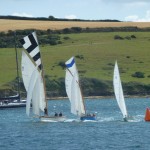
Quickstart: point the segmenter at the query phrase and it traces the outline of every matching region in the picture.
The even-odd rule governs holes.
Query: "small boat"
[[[66,92],[70,101],[71,105],[71,113],[72,113],[80,117],[80,120],[84,121],[85,120],[96,120],[96,118],[95,114],[91,115],[92,114],[87,114],[86,111],[84,102],[79,81],[79,77],[77,69],[75,62],[74,57],[72,57],[67,61],[66,62],[66,71],[65,82]]]
[[[125,102],[124,97],[122,86],[119,72],[117,61],[116,61],[114,69],[113,83],[115,96],[119,107],[123,115],[123,119],[124,121],[128,121],[128,116]]]
[[[14,96],[7,97],[1,98],[0,99],[0,109],[8,108],[12,108],[25,107],[26,105],[26,100],[20,100],[20,96],[18,95]]]
[[[150,108],[147,108],[146,111],[145,116],[144,120],[145,118],[145,121],[150,121]]]
[[[37,117],[42,121],[50,122],[53,121],[59,121],[61,122],[66,120],[66,118],[64,115],[56,116],[49,116],[48,111],[48,102],[46,98],[46,89],[45,84],[43,67],[41,57],[41,55],[38,42],[37,37],[35,31],[22,39],[20,41],[26,51],[22,52],[22,74],[23,80],[27,93],[26,113],[29,117],[30,113],[30,108],[32,104],[32,111],[35,116],[36,117]]]
[[[0,100],[0,109],[3,108],[1,109],[8,108],[15,108],[22,107],[26,107],[26,100],[21,100],[20,95],[20,84],[19,75],[18,60],[18,54],[16,44],[16,34],[14,34],[15,40],[15,50],[16,58],[16,62],[17,70],[16,68],[17,72],[17,95],[6,97],[1,97]]]

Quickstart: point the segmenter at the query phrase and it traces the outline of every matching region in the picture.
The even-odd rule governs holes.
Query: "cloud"
[[[131,2],[126,2],[125,5],[127,7],[139,8],[142,7],[147,6],[149,2],[143,1],[133,1]]]
[[[117,3],[141,3],[146,2],[144,3],[149,3],[149,1],[147,0],[99,0],[99,1],[107,3],[109,2],[114,3],[114,2]]]
[[[67,19],[76,19],[78,18],[74,15],[68,15],[64,17]]]
[[[125,21],[133,21],[134,22],[138,20],[140,18],[136,15],[133,15],[125,17]]]
[[[143,18],[141,18],[137,15],[132,15],[125,17],[125,21],[129,21],[138,22],[150,22],[150,10],[148,10],[147,9],[146,14]]]
[[[22,12],[24,13],[18,13],[16,12],[11,15],[13,16],[26,17],[33,17],[33,15],[29,14]]]

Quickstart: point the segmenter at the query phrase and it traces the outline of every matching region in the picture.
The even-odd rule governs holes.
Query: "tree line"
[[[89,78],[83,77],[80,80],[80,81],[82,92],[84,97],[93,96],[114,96],[113,84],[112,81],[106,81],[93,78]],[[46,93],[47,97],[51,98],[56,97],[66,97],[65,82],[65,78],[54,79],[50,79],[46,74],[45,78],[46,82]],[[143,96],[150,95],[150,85],[146,85],[141,83],[135,82],[130,82],[128,83],[122,83],[125,97],[126,96],[135,96],[133,95],[139,96]],[[15,95],[14,91],[17,91],[17,77],[15,80],[10,83],[7,83],[8,86],[9,84],[9,89],[1,90],[0,91],[0,97],[8,96],[11,95]],[[20,89],[21,97],[26,97],[26,93],[22,79],[20,79]]]
[[[21,20],[30,20],[45,21],[85,21],[100,22],[121,22],[118,20],[114,19],[110,20],[112,19],[97,20],[92,20],[78,19],[73,19],[61,18],[57,18],[51,15],[50,16],[46,18],[47,17],[28,17],[14,16],[9,15],[7,16],[2,16],[1,14],[0,19],[6,19]]]
[[[62,44],[62,42],[59,35],[62,34],[80,33],[86,33],[103,32],[149,32],[150,30],[150,28],[146,28],[130,27],[110,27],[92,28],[86,28],[76,27],[72,27],[70,28],[66,28],[59,30],[53,30],[49,29],[45,30],[36,30],[36,32],[39,38],[39,44],[43,45],[47,44],[52,45]],[[15,32],[18,38],[20,39],[34,31],[36,29],[28,29],[24,30],[20,30],[12,31],[14,30],[8,30],[8,32],[0,32],[0,48],[10,48],[14,47],[14,32]],[[116,38],[115,36],[114,39],[124,39],[116,34]],[[18,47],[22,47],[20,43],[17,40],[18,44],[17,42]],[[65,41],[66,40],[70,37],[65,37]],[[128,38],[134,38],[132,37],[125,37]]]

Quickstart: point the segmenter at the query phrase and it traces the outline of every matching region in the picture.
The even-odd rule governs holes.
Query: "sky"
[[[53,16],[56,18],[78,19],[99,20],[109,19],[114,20],[112,19],[123,21],[144,22],[150,22],[150,0],[0,0],[1,1],[0,6],[0,15],[5,16],[10,15],[14,16],[35,17],[44,17],[48,18],[49,16]]]

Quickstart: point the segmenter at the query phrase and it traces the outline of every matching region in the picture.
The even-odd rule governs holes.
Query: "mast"
[[[16,64],[17,78],[17,83],[18,87],[17,85],[17,92],[18,90],[19,97],[18,101],[20,102],[20,85],[19,72],[18,58],[17,48],[16,35],[16,30],[14,33],[15,49],[16,60]]]
[[[48,102],[46,96],[46,86],[45,82],[44,73],[43,64],[42,66],[42,75],[44,87],[44,91],[45,97],[46,108],[44,110],[44,114],[47,115],[48,115]],[[42,60],[41,59],[41,61],[42,61]]]
[[[86,115],[86,112],[84,100],[81,87],[79,81],[78,83],[79,87],[81,92],[82,100],[85,113]]]

